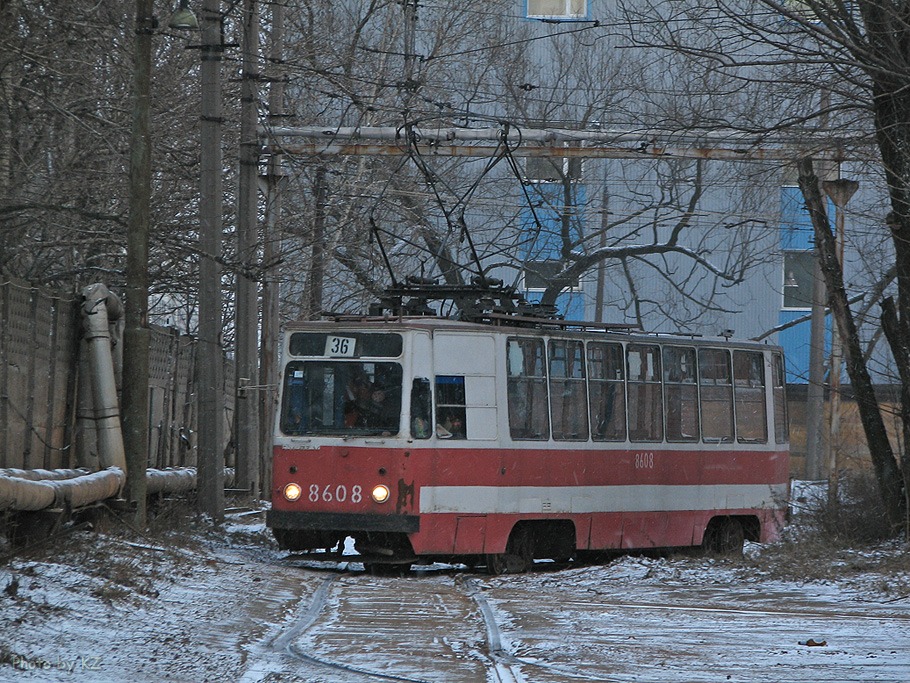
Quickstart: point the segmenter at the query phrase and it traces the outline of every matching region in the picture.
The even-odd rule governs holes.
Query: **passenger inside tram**
[[[455,410],[445,412],[445,416],[441,423],[437,424],[437,435],[439,438],[454,439],[466,439],[466,432],[464,420],[464,416]]]

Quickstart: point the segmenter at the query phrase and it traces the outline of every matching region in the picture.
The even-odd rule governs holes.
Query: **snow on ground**
[[[596,680],[690,681],[695,680],[865,680],[910,681],[910,564],[905,543],[893,542],[866,549],[823,553],[793,542],[769,547],[749,545],[744,559],[624,556],[605,564],[550,571],[542,562],[536,572],[521,576],[490,577],[465,574],[478,580],[498,620],[504,648],[527,681],[576,680],[580,674]],[[312,679],[275,646],[295,637],[303,647],[323,637],[315,616],[305,632],[299,625],[309,605],[332,572],[284,563],[257,514],[237,514],[218,530],[200,520],[164,522],[175,529],[142,536],[111,521],[97,531],[77,530],[16,556],[0,544],[0,681],[186,681],[358,681],[357,676],[324,673]],[[451,569],[433,578],[375,578],[352,572],[332,589],[365,588],[364,582],[411,582],[410,589],[427,591],[426,600],[443,600],[453,583]],[[465,632],[477,630],[472,641],[457,642],[459,629],[437,635],[454,650],[474,651],[483,633],[465,621]],[[428,630],[436,626],[403,620],[401,639],[407,638],[406,629]],[[375,656],[375,651],[349,655],[355,664]],[[337,615],[328,615],[324,626],[338,630]],[[327,601],[328,608],[343,603],[337,596]],[[448,680],[427,672],[426,680]]]
[[[78,530],[53,543],[0,563],[0,681],[226,681],[237,680],[245,662],[244,646],[261,638],[318,579],[271,566],[267,558],[272,551],[262,542],[249,544],[266,535],[261,523],[240,534],[231,523],[223,533],[202,534],[189,531],[146,539],[116,528],[111,535]]]

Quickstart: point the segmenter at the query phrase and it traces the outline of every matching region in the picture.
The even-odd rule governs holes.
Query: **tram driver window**
[[[381,362],[315,361],[291,361],[286,365],[280,424],[283,433],[290,435],[330,434],[365,435],[379,434],[392,435],[398,433],[401,408],[402,369],[398,363]]]
[[[465,378],[461,376],[436,376],[436,414],[437,418],[436,433],[439,438],[454,439],[467,439],[465,387]]]

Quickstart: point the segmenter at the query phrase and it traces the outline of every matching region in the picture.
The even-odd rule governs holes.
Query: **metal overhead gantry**
[[[869,146],[862,136],[825,134],[816,130],[797,136],[778,137],[719,130],[700,135],[689,132],[642,130],[579,130],[552,128],[519,128],[509,124],[490,128],[352,127],[325,128],[319,126],[260,128],[259,132],[267,153],[324,156],[403,156],[416,147],[421,154],[460,157],[488,157],[504,144],[515,157],[541,157],[545,156],[624,159],[647,158],[680,158],[731,161],[793,161],[803,157],[839,161],[856,156],[855,148]]]

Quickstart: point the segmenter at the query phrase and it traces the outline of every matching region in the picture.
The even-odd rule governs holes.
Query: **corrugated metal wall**
[[[20,283],[0,283],[0,407],[0,467],[43,468],[67,467],[72,464],[71,440],[76,371],[76,312],[73,299],[54,295]]]
[[[20,282],[0,282],[0,467],[35,468],[97,467],[91,401],[79,379],[80,370],[79,353],[79,296],[49,293]],[[196,412],[194,375],[195,340],[172,329],[153,327],[151,336],[149,389],[150,393],[149,467],[195,466]],[[233,408],[233,366],[225,364],[225,448],[230,445]]]

